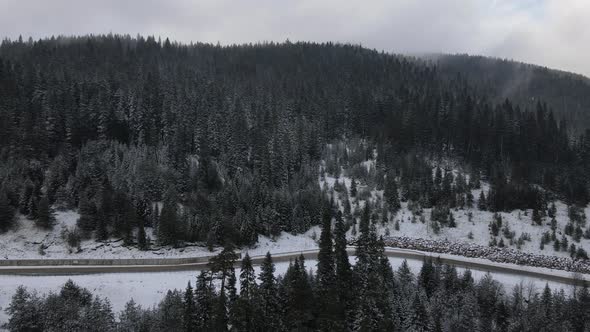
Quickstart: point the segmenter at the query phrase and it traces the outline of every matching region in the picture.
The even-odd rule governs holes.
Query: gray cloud
[[[440,52],[480,54],[508,58],[590,75],[590,64],[587,60],[590,48],[590,2],[583,0],[370,0],[362,1],[340,0],[154,0],[59,0],[45,1],[23,0],[0,0],[0,36],[14,38],[20,35],[37,38],[62,34],[109,33],[150,34],[186,42],[193,41],[219,42],[223,44],[266,41],[302,40],[311,41],[336,41],[358,43],[368,47],[391,52],[406,53]]]

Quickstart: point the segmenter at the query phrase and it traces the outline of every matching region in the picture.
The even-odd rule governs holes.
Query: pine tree
[[[259,275],[260,282],[259,291],[261,298],[261,309],[262,313],[265,318],[263,325],[263,330],[278,330],[280,327],[280,319],[278,309],[277,286],[276,280],[274,274],[275,268],[270,252],[267,252],[266,256],[261,266],[261,271]]]
[[[56,220],[55,219],[54,211],[49,204],[48,198],[44,195],[39,202],[38,213],[37,225],[43,228],[48,229],[52,228]]]
[[[466,195],[466,207],[468,208],[472,208],[474,205],[474,197],[471,191],[468,191]]]
[[[96,207],[93,202],[89,199],[87,194],[85,193],[80,195],[79,210],[80,217],[77,222],[77,225],[85,237],[89,237],[91,233],[96,227],[96,213],[97,215]]]
[[[208,271],[202,270],[198,277],[195,291],[196,317],[197,331],[209,331],[212,326],[214,298],[214,290],[211,283],[211,277]]]
[[[537,225],[541,225],[542,223],[542,218],[538,210],[535,207],[532,212],[532,219],[533,223]]]
[[[9,229],[12,225],[14,221],[14,209],[10,206],[6,192],[4,188],[0,188],[0,233],[4,232]]]
[[[102,209],[101,209],[97,211],[96,220],[96,240],[99,241],[104,241],[108,239],[107,217]]]
[[[133,227],[136,225],[138,217],[136,208],[132,201],[127,200],[125,206],[124,216],[122,222],[121,229],[124,242],[126,245],[130,245],[133,241]]]
[[[431,331],[430,318],[426,309],[425,305],[417,291],[412,301],[408,317],[404,320],[404,327],[403,327],[405,331],[420,332]]]
[[[238,331],[253,331],[258,330],[259,322],[259,303],[257,295],[257,290],[256,277],[250,257],[247,252],[242,261],[240,275],[240,293],[235,306],[234,314],[235,320],[234,325]]]
[[[390,172],[386,177],[386,182],[383,196],[389,210],[393,214],[397,213],[401,206],[400,203],[398,191],[397,186],[393,172]]]
[[[179,235],[177,232],[178,221],[177,208],[176,194],[174,188],[170,188],[167,193],[165,199],[162,209],[160,213],[158,227],[158,240],[161,244],[166,245],[176,245],[178,240]]]
[[[196,307],[193,290],[189,280],[184,295],[184,314],[183,318],[184,324],[184,330],[188,332],[193,331],[197,328],[196,315]]]
[[[295,331],[310,330],[314,329],[315,314],[313,311],[315,301],[313,292],[306,273],[303,255],[300,255],[300,257],[296,258],[294,264],[290,265],[280,284],[279,292],[281,296],[283,307],[283,320],[286,329]],[[322,320],[320,315],[318,322],[322,330],[329,325],[330,321]]]
[[[317,289],[319,305],[322,309],[319,313],[318,322],[320,330],[332,330],[336,329],[335,321],[338,310],[335,288],[335,265],[332,240],[331,225],[332,216],[330,208],[325,208],[323,218],[320,238],[317,269]]]
[[[355,198],[357,195],[357,184],[354,178],[354,176],[351,180],[350,192],[350,196],[353,198]]]
[[[480,194],[478,201],[478,209],[482,211],[488,210],[487,209],[487,203],[485,195],[483,189],[482,191],[481,189]]]
[[[149,249],[149,245],[145,230],[143,218],[140,218],[139,221],[137,236],[137,240],[138,248],[141,250],[147,250]]]
[[[119,316],[119,321],[118,328],[122,331],[142,331],[148,328],[142,324],[142,311],[141,306],[137,305],[133,299],[132,299],[126,303],[124,309]]]
[[[353,300],[351,288],[352,286],[352,274],[351,267],[347,252],[346,228],[340,211],[337,211],[334,235],[334,247],[335,281],[337,296],[337,304],[339,304],[339,308],[337,316],[337,322],[341,328],[351,327],[351,321],[347,321],[347,318],[350,318],[353,305]]]
[[[237,256],[234,250],[233,246],[225,246],[221,253],[211,259],[209,265],[215,278],[221,279],[221,284],[220,293],[216,304],[214,318],[214,327],[216,331],[227,330],[227,326],[229,322],[228,311],[229,304],[226,292],[227,281],[233,275],[234,280],[233,291],[235,291],[235,275],[233,266],[237,258]]]
[[[227,283],[226,285],[227,301],[228,322],[230,326],[235,326],[239,318],[237,305],[238,301],[237,289],[236,287],[237,281],[235,271],[233,268],[230,271]]]
[[[10,316],[6,327],[11,331],[30,331],[32,332],[44,330],[42,316],[42,308],[38,298],[33,294],[29,293],[24,286],[19,286],[13,296],[9,305],[6,309],[6,313]]]

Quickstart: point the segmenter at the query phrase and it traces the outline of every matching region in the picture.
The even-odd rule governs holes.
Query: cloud
[[[368,47],[391,52],[408,53],[440,52],[481,54],[519,60],[590,75],[590,63],[586,59],[590,48],[590,3],[586,0],[387,0],[252,0],[248,1],[210,0],[193,1],[189,0],[104,0],[100,1],[74,0],[35,1],[30,0],[0,0],[0,35],[13,38],[19,35],[37,38],[61,34],[109,33],[149,34],[184,41],[202,41],[226,44],[265,41],[303,40],[308,41],[336,41],[358,43]]]

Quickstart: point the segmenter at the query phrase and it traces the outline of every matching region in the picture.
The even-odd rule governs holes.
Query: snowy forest
[[[202,241],[211,245],[247,245],[255,243],[258,234],[299,233],[320,224],[322,212],[331,200],[316,181],[329,167],[324,159],[326,143],[362,138],[365,161],[378,156],[373,182],[386,187],[382,211],[396,212],[400,200],[442,210],[474,200],[466,192],[482,178],[492,185],[481,207],[493,211],[532,209],[545,217],[552,199],[561,199],[569,205],[585,207],[589,200],[590,134],[567,126],[567,120],[576,116],[539,99],[533,106],[514,103],[470,84],[477,75],[463,76],[456,63],[452,66],[414,58],[388,54],[344,44],[291,43],[224,46],[205,44],[183,44],[141,36],[108,35],[34,40],[4,40],[0,48],[0,232],[9,229],[16,213],[27,216],[42,228],[52,228],[55,208],[79,210],[78,230],[69,239],[74,243],[87,237],[101,241],[115,235],[125,238],[125,242],[145,249],[151,241],[143,228],[154,227],[159,245],[178,245],[185,241]],[[451,158],[468,168],[471,181],[450,186],[442,174],[432,174],[428,163]],[[575,101],[586,81],[573,77],[556,81],[578,87],[567,98]],[[348,151],[343,151],[334,168],[348,162]]]
[[[220,46],[202,43],[183,44],[160,38],[122,35],[5,40],[0,45],[0,250],[5,258],[32,258],[22,251],[34,249],[36,256],[100,258],[118,241],[133,259],[138,252],[170,257],[189,248],[204,248],[217,254],[192,282],[170,290],[156,307],[142,307],[131,299],[122,312],[114,312],[109,301],[69,280],[57,293],[41,294],[20,286],[5,311],[9,317],[5,327],[11,331],[568,331],[590,330],[590,292],[582,280],[569,292],[546,287],[540,292],[523,284],[508,290],[490,275],[477,279],[470,272],[427,258],[418,274],[405,264],[394,270],[383,248],[394,242],[401,248],[462,255],[467,251],[476,258],[502,254],[503,262],[582,273],[589,272],[590,225],[586,220],[590,189],[590,82],[584,77],[505,60],[460,55],[415,57],[384,53],[349,44],[292,42]],[[272,241],[285,234],[309,236],[319,248],[316,267],[300,255],[281,276],[277,274],[269,251],[258,275],[248,253],[263,238]],[[68,244],[68,253],[56,249],[59,236]],[[356,246],[349,258],[348,245]],[[26,232],[37,234],[29,241]],[[91,242],[98,247],[80,246]]]
[[[508,291],[489,274],[476,282],[468,269],[459,274],[456,268],[430,259],[425,260],[419,273],[414,275],[405,260],[397,271],[393,271],[388,258],[383,255],[383,242],[378,239],[368,213],[362,218],[359,240],[355,255],[355,264],[351,266],[346,249],[345,225],[341,212],[336,212],[334,230],[330,229],[333,210],[328,209],[323,215],[317,271],[307,270],[303,255],[291,262],[284,276],[276,277],[272,256],[268,253],[262,264],[260,274],[256,275],[248,254],[242,259],[237,276],[234,266],[238,258],[231,247],[227,247],[209,263],[210,269],[201,271],[195,281],[178,290],[169,290],[157,307],[143,308],[131,299],[116,319],[108,299],[101,298],[69,281],[65,283],[59,292],[42,297],[22,286],[17,289],[6,311],[11,315],[6,327],[11,331],[258,331],[453,331],[457,332],[490,331],[587,331],[590,321],[590,293],[585,283],[580,282],[569,295],[562,291],[552,291],[547,285],[540,294],[523,283]]]

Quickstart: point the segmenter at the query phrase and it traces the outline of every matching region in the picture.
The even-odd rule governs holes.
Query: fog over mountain
[[[335,41],[359,43],[367,47],[398,53],[416,53],[433,52],[478,54],[512,59],[590,75],[590,65],[585,59],[590,50],[590,25],[586,24],[590,17],[590,2],[583,0],[530,0],[516,1],[500,0],[388,1],[384,0],[370,1],[301,0],[284,2],[265,0],[234,2],[226,0],[128,1],[86,1],[58,0],[49,2],[0,0],[0,36],[12,38],[32,36],[36,38],[62,34],[106,33],[110,32],[161,36],[185,42],[194,41],[219,42],[223,44],[269,41]]]

